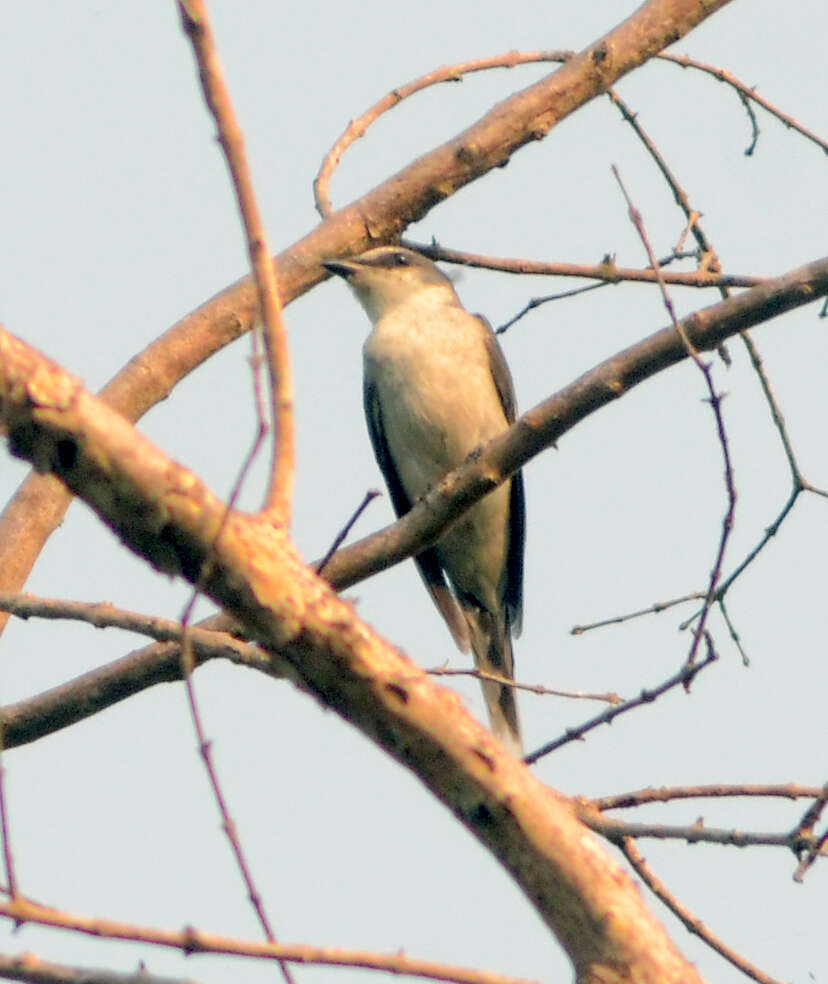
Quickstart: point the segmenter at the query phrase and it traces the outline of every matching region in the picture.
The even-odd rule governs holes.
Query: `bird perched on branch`
[[[515,418],[515,400],[510,371],[488,321],[463,309],[451,281],[434,263],[414,251],[398,246],[379,246],[353,258],[324,262],[329,271],[345,279],[374,325],[364,347],[364,406],[373,448],[399,517],[471,453],[507,429]],[[421,576],[461,651],[472,649],[478,670],[513,680],[512,634],[518,635],[521,625],[525,510],[522,477],[518,472],[462,515],[443,535],[436,545],[415,557]],[[516,755],[523,753],[514,688],[485,679],[481,680],[493,731]]]

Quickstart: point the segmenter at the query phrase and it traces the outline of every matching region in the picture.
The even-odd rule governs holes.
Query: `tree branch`
[[[68,727],[151,687],[162,683],[177,682],[182,679],[181,650],[177,640],[151,644],[28,699],[2,707],[0,714],[3,723],[4,747],[10,748],[29,743]],[[196,667],[212,658],[224,658],[275,676],[289,675],[295,684],[298,680],[290,665],[248,643],[238,640],[227,634],[228,627],[238,624],[225,615],[214,615],[196,626],[189,627]],[[181,623],[170,623],[168,638],[178,640],[181,634]],[[157,632],[159,637],[168,636],[162,625]]]
[[[694,798],[718,798],[745,797],[798,799],[820,796],[821,791],[820,787],[806,786],[790,783],[782,784],[719,784],[691,786],[648,788],[631,792],[600,797],[590,802],[600,811],[635,807],[646,804]]]
[[[552,127],[666,46],[672,44],[726,4],[729,0],[649,0],[624,22],[545,79],[503,101],[456,138],[426,154],[347,207],[340,210],[276,258],[281,302],[283,307],[327,276],[319,264],[322,259],[356,252],[396,238],[403,229],[460,188],[506,162],[511,155],[527,143],[545,136]],[[257,313],[255,290],[250,278],[246,276],[187,316],[136,357],[103,389],[102,399],[133,421],[168,395],[176,383],[214,353],[252,327]],[[0,590],[19,591],[44,544],[63,518],[71,497],[51,480],[32,476],[22,485],[0,519]],[[6,621],[0,616],[0,631]]]
[[[530,411],[508,431],[451,474],[401,520],[339,551],[326,561],[324,577],[337,591],[344,589],[415,554],[437,540],[450,523],[493,487],[593,412],[616,399],[645,379],[686,357],[686,351],[672,328],[666,328],[608,359]],[[148,687],[181,678],[177,645],[168,643],[144,648],[36,697],[2,709],[7,747],[25,744],[93,714]],[[828,293],[828,258],[813,263],[689,316],[681,322],[697,349],[712,349],[728,336]],[[235,630],[233,620],[219,614],[201,623],[201,628],[227,632]]]
[[[527,981],[492,973],[409,957],[401,953],[389,954],[296,944],[262,943],[204,933],[190,927],[182,931],[173,931],[77,915],[36,904],[21,898],[14,902],[0,903],[0,914],[21,923],[29,922],[109,939],[136,941],[181,951],[185,954],[221,954],[267,960],[326,966],[356,967],[461,984],[531,984]],[[113,975],[84,979],[82,983],[118,984],[175,984],[143,973],[139,975]],[[78,978],[51,978],[21,977],[16,979],[73,984]]]
[[[289,661],[309,692],[358,728],[421,779],[481,843],[500,860],[562,944],[583,984],[634,978],[642,982],[699,981],[695,970],[680,956],[623,871],[576,818],[572,804],[544,786],[465,711],[459,698],[436,685],[424,672],[378,637],[299,557],[282,530],[260,517],[231,513],[191,472],[171,461],[120,416],[86,393],[79,382],[11,336],[0,332],[0,418],[7,429],[12,452],[52,471],[99,514],[130,548],[162,570],[202,583],[204,592],[239,621],[263,647]],[[223,524],[222,537],[216,542],[215,531]]]
[[[340,591],[432,545],[458,516],[535,456],[555,443],[579,422],[628,393],[631,389],[688,356],[681,337],[669,326],[616,354],[524,414],[510,429],[449,475],[398,522],[338,552],[326,565],[325,576]],[[823,258],[712,306],[700,310],[679,321],[682,328],[697,351],[713,349],[730,336],[828,294],[828,258]]]
[[[684,925],[688,931],[696,935],[715,951],[749,977],[761,984],[782,984],[781,981],[766,974],[759,968],[747,960],[711,932],[700,919],[678,900],[654,874],[632,839],[623,841],[622,850],[628,861],[650,890]]]
[[[287,341],[274,265],[254,191],[242,132],[235,115],[218,56],[204,0],[179,0],[178,7],[184,29],[190,40],[195,54],[205,101],[217,124],[220,142],[228,164],[245,233],[262,323],[263,336],[269,369],[274,450],[267,506],[275,522],[289,526],[294,472],[293,394]]]
[[[0,955],[0,975],[3,979],[27,982],[27,984],[199,984],[192,979],[163,977],[150,973],[143,967],[133,973],[126,973],[100,969],[72,966],[41,960],[36,954],[24,953],[14,956]]]

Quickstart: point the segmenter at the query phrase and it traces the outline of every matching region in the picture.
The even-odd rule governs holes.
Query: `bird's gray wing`
[[[363,387],[364,409],[369,432],[375,455],[390,493],[395,512],[399,518],[409,511],[412,504],[403,486],[387,443],[382,418],[382,409],[376,387],[366,377]],[[433,548],[429,548],[414,558],[426,587],[447,625],[458,647],[463,651],[468,651],[470,644],[468,629],[462,612],[447,584],[437,553]]]
[[[508,568],[504,597],[510,626],[514,635],[519,636],[522,625],[523,576],[526,518],[524,484],[521,471],[512,476],[510,491],[510,518]],[[476,315],[485,328],[485,337],[490,369],[508,423],[513,424],[516,418],[516,401],[512,376],[498,340],[487,319],[481,315]]]

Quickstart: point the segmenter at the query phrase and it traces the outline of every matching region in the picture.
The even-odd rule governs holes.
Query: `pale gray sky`
[[[245,272],[244,245],[225,171],[173,3],[79,3],[13,6],[0,37],[5,141],[0,199],[0,320],[96,388],[168,325]],[[523,896],[462,828],[401,769],[346,725],[285,685],[227,665],[198,672],[196,688],[228,797],[277,933],[282,940],[393,950],[552,981],[569,979],[568,963]],[[698,372],[682,365],[587,421],[526,469],[529,518],[524,635],[515,648],[519,678],[552,686],[636,693],[675,672],[690,642],[675,630],[685,611],[574,639],[569,628],[705,586],[725,506],[720,452]],[[181,686],[161,686],[76,727],[5,756],[15,858],[23,892],[64,909],[151,924],[259,937],[206,785]],[[317,223],[310,186],[320,160],[346,123],[386,91],[439,65],[518,48],[581,48],[613,26],[634,4],[510,2],[296,4],[214,1],[215,31],[248,146],[271,242],[279,250]],[[712,620],[721,660],[694,684],[541,762],[537,773],[565,793],[603,794],[651,785],[711,782],[825,782],[827,503],[807,498],[732,595],[730,609],[753,664],[746,670],[719,620]],[[709,77],[653,63],[618,86],[676,169],[729,273],[780,274],[825,252],[826,155],[759,111],[760,145],[746,158],[751,129],[736,95]],[[609,167],[618,164],[661,256],[679,239],[682,218],[635,138],[607,100],[598,100],[500,169],[433,211],[409,235],[479,252],[587,263],[615,252],[621,265],[643,265],[642,251]],[[308,558],[321,554],[368,487],[380,484],[362,417],[360,350],[368,322],[340,282],[322,285],[286,311],[296,382],[298,457],[295,538]],[[790,881],[795,859],[783,852],[645,842],[642,850],[666,882],[707,925],[769,973],[801,984],[826,980],[823,937],[828,868],[818,865],[800,887]],[[676,48],[729,70],[825,136],[827,8],[816,0],[732,3]],[[510,331],[503,342],[524,410],[613,352],[666,324],[655,290],[621,286],[541,308]],[[246,339],[211,361],[141,423],[141,429],[223,495],[230,488],[253,433]],[[348,153],[331,186],[334,204],[345,204],[546,70],[496,71],[423,94],[384,119]],[[77,503],[44,552],[26,589],[178,617],[188,592],[125,553],[84,506]],[[736,341],[731,370],[716,366],[740,497],[727,570],[752,547],[789,494],[785,461],[754,378]],[[813,305],[756,332],[807,478],[828,487],[824,433],[827,332]],[[4,703],[36,693],[141,645],[135,637],[61,624],[12,622],[1,641],[0,694]],[[47,959],[179,975],[210,982],[271,980],[275,968],[96,942],[29,928],[15,935],[1,928],[3,952],[36,951]],[[408,563],[349,592],[364,617],[421,663],[465,665]],[[799,819],[800,805],[692,802],[648,811],[635,818],[782,831]],[[575,284],[467,271],[457,286],[465,304],[499,324],[535,295]],[[526,695],[520,698],[529,749],[594,713],[596,706]],[[710,981],[744,980],[654,904],[679,945]],[[365,980],[367,972],[297,968],[298,982]],[[4,501],[27,472],[21,463],[2,459],[0,495]],[[390,520],[386,497],[359,522],[360,536]],[[679,313],[716,301],[715,293],[675,292]],[[251,509],[260,501],[265,455],[243,498]],[[458,683],[471,710],[483,714],[477,683]]]

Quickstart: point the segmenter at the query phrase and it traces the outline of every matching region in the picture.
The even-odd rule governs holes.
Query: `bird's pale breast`
[[[507,423],[491,373],[482,324],[460,307],[446,306],[441,312],[431,311],[428,318],[417,318],[400,309],[380,320],[364,346],[366,375],[377,388],[386,440],[405,490],[412,501],[420,497],[478,447],[506,429]],[[458,588],[496,603],[504,573],[508,536],[509,486],[502,486],[459,520],[439,543],[438,550],[451,577]]]

